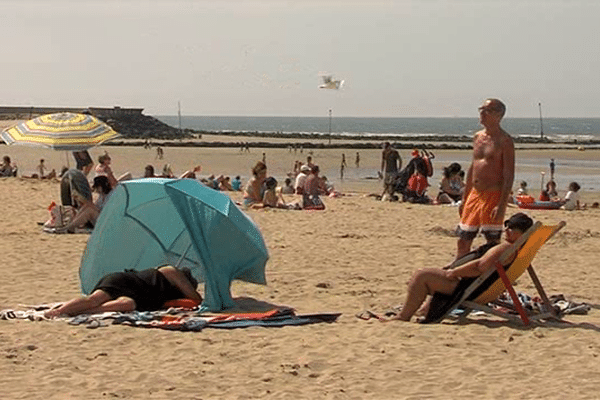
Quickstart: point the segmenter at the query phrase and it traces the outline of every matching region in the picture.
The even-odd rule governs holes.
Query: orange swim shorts
[[[463,208],[461,220],[458,227],[457,232],[460,237],[464,239],[470,240],[474,239],[480,229],[485,236],[487,240],[499,240],[502,232],[502,216],[497,220],[493,220],[491,216],[492,210],[499,205],[502,192],[498,190],[483,192],[472,189],[467,198]]]

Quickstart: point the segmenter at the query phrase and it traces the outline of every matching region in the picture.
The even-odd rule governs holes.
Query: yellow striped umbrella
[[[91,115],[71,113],[55,113],[41,116],[19,124],[2,132],[2,139],[9,145],[17,144],[44,147],[57,150],[76,151],[85,150],[120,136],[120,134],[115,131],[108,125]]]

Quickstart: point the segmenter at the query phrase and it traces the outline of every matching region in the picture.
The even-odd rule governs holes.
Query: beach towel
[[[342,313],[296,314],[295,309],[288,307],[278,307],[265,311],[258,312],[222,313],[199,313],[197,307],[191,308],[176,307],[165,310],[140,312],[136,311],[124,313],[116,312],[109,312],[98,314],[85,314],[72,317],[61,317],[51,320],[44,317],[44,311],[57,307],[61,303],[52,303],[33,306],[23,306],[29,309],[22,311],[9,309],[0,311],[0,320],[10,320],[17,319],[33,321],[62,321],[74,325],[80,325],[91,329],[111,325],[124,325],[143,328],[153,328],[182,331],[200,331],[206,328],[229,329],[245,328],[254,326],[269,327],[297,326],[318,323],[334,323]]]

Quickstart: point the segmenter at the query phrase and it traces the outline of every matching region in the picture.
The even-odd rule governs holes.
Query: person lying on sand
[[[411,317],[419,310],[419,314],[425,315],[428,310],[428,303],[420,311],[419,309],[428,296],[432,296],[436,292],[447,294],[452,294],[461,278],[477,277],[495,266],[503,252],[508,248],[528,229],[533,225],[533,220],[524,213],[517,213],[504,222],[505,230],[505,241],[490,248],[482,257],[451,270],[428,268],[417,270],[413,275],[408,284],[408,291],[405,302],[399,314],[389,320],[410,321]]]
[[[110,274],[101,279],[90,295],[76,298],[66,302],[59,307],[48,311],[44,314],[48,318],[54,318],[62,315],[73,316],[81,314],[92,314],[113,311],[122,312],[137,311],[150,311],[160,309],[166,301],[186,298],[194,301],[199,305],[202,301],[202,297],[196,290],[198,282],[192,275],[189,268],[178,269],[172,266],[164,266],[155,268],[138,271],[129,270]]]

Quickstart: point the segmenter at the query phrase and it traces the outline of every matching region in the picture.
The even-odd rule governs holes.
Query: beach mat
[[[31,306],[26,311],[0,310],[0,320],[10,320],[17,319],[33,321],[65,321],[71,325],[81,325],[91,329],[111,325],[125,325],[134,327],[149,328],[183,331],[200,331],[205,328],[232,329],[245,328],[254,326],[261,327],[273,327],[296,326],[319,323],[334,323],[342,313],[296,314],[293,308],[287,307],[278,307],[266,311],[216,314],[202,314],[193,309],[179,308],[172,308],[165,310],[140,312],[136,311],[126,313],[110,312],[90,315],[86,314],[73,317],[62,317],[51,320],[44,318],[44,312],[56,305],[42,305],[38,306]]]

